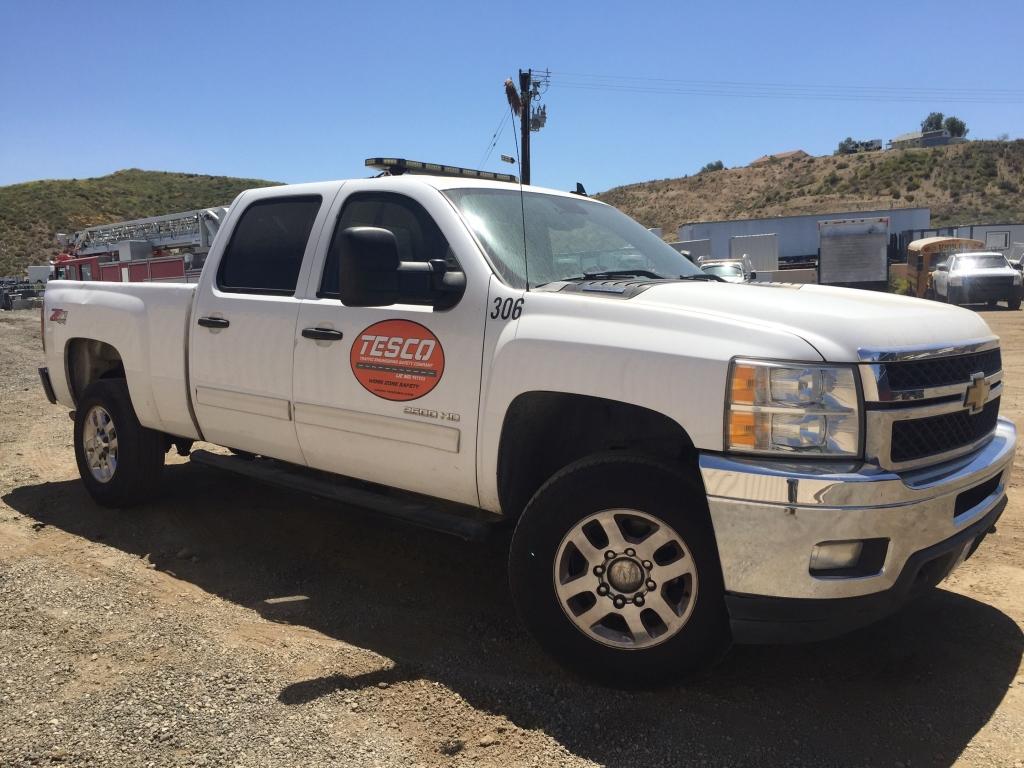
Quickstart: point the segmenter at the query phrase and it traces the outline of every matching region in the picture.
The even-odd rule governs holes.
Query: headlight
[[[960,275],[950,275],[948,280],[948,284],[952,286],[958,286],[962,285],[963,277]]]
[[[855,369],[851,366],[780,363],[765,361],[733,360],[730,370],[725,430],[725,448],[732,451],[791,455],[795,453],[855,457],[861,454],[860,408]]]

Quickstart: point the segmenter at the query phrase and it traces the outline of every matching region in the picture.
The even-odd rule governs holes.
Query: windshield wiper
[[[615,277],[645,277],[653,279],[664,279],[663,276],[653,271],[640,269],[625,269],[621,270],[601,270],[593,272],[585,272],[582,276],[562,278],[566,281],[598,279],[603,279]]]
[[[700,274],[686,275],[680,275],[677,279],[684,280],[711,281],[726,282],[721,277],[705,273]]]

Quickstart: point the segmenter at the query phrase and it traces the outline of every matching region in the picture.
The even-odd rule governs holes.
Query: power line
[[[693,96],[841,101],[957,102],[970,103],[1024,103],[1024,90],[991,88],[950,88],[842,85],[791,84],[762,82],[691,80],[561,72],[551,72],[553,87],[583,90]]]
[[[498,126],[493,133],[487,148],[484,153],[483,158],[477,166],[479,168],[484,168],[486,163],[499,140],[503,132],[505,125],[509,118],[511,112],[503,110],[503,114],[502,118],[499,122]]]

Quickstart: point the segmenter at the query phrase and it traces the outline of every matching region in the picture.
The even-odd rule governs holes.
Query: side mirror
[[[397,240],[390,230],[374,227],[349,227],[342,232],[339,254],[339,293],[343,305],[357,307],[388,306],[397,303],[431,303],[437,308],[448,308],[458,301],[465,287],[465,275],[460,272],[448,272],[445,260],[440,258],[424,262],[403,262],[399,259]]]
[[[947,272],[949,271],[949,266],[947,263],[943,263],[936,266],[936,271]]]

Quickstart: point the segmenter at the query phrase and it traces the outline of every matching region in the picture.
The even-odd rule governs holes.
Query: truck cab
[[[877,619],[942,578],[979,546],[1004,508],[1017,433],[998,413],[1003,374],[998,341],[979,315],[910,298],[814,285],[730,284],[713,279],[637,223],[602,202],[464,169],[379,157],[377,178],[272,187],[243,192],[230,206],[197,285],[50,282],[43,311],[44,391],[75,414],[75,452],[82,480],[96,502],[121,507],[157,496],[164,451],[203,441],[235,450],[247,476],[315,477],[320,489],[390,513],[437,522],[443,515],[515,526],[507,565],[516,608],[539,642],[566,665],[614,684],[636,685],[691,674],[718,659],[729,643],[823,638]]]

